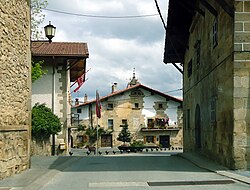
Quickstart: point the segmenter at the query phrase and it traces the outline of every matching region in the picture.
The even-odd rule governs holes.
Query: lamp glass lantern
[[[49,43],[53,42],[52,41],[52,39],[55,35],[56,29],[56,27],[51,24],[51,22],[50,20],[48,25],[44,27],[46,37],[49,39]]]

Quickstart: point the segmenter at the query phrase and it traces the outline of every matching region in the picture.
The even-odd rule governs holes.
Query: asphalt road
[[[168,189],[189,190],[203,189],[216,190],[247,190],[250,186],[245,184],[240,183],[206,170],[200,168],[191,163],[183,158],[166,153],[161,152],[147,153],[137,153],[109,155],[93,156],[75,157],[76,159],[73,163],[62,169],[48,181],[42,189],[45,190],[67,190],[71,189],[92,190],[112,189],[117,190],[132,190],[151,189],[164,190]]]
[[[175,154],[178,152],[160,151],[153,151],[138,153],[118,153],[114,154],[110,151],[106,156],[105,149],[101,149],[102,154],[97,156],[92,154],[88,156],[85,150],[74,150],[73,156],[36,157],[32,157],[32,165],[31,169],[3,180],[0,180],[0,189],[17,190],[21,189],[30,190],[119,190],[174,190],[224,190],[250,190],[250,185],[233,180],[229,178],[196,166],[197,165]]]

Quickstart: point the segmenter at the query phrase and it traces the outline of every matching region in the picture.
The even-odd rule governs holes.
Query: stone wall
[[[31,107],[30,103],[31,93],[31,80],[30,73],[31,66],[30,43],[30,15],[29,0],[8,0],[10,1],[0,0],[0,45],[1,43],[0,53],[0,102],[0,178],[4,178],[11,175],[19,172],[28,168],[30,161],[30,145]]]
[[[49,138],[44,140],[32,139],[31,144],[31,156],[35,155],[44,156],[51,156],[52,154],[52,146]]]
[[[184,139],[184,151],[191,151],[198,150],[207,156],[231,168],[235,167],[232,150],[233,142],[233,131],[234,127],[233,112],[233,39],[234,27],[233,18],[229,16],[217,2],[213,0],[208,0],[218,13],[217,17],[204,7],[201,7],[205,13],[204,17],[197,13],[190,28],[189,44],[188,45],[189,48],[185,55],[184,72],[184,108],[185,116]],[[217,32],[218,36],[217,45],[213,45],[213,25],[217,18]],[[200,45],[200,56],[198,62],[197,52]],[[189,64],[192,65],[190,75],[188,75],[190,69]]]
[[[235,163],[235,168],[244,169],[250,169],[250,97],[249,99],[250,93],[250,34],[250,1],[242,0],[236,0],[235,3],[236,12],[235,13],[235,24],[234,47],[235,52],[234,57],[235,57],[234,64],[234,138],[233,151]]]

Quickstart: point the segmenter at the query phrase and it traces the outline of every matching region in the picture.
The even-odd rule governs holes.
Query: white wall
[[[37,103],[45,103],[47,107],[51,108],[53,112],[52,106],[53,100],[52,101],[53,95],[52,97],[53,91],[53,67],[44,65],[42,69],[47,70],[47,74],[43,75],[41,79],[36,80],[32,85],[32,107]],[[63,118],[63,114],[60,110],[64,109],[63,108],[63,104],[60,103],[63,99],[61,87],[62,85],[62,81],[60,82],[61,76],[62,78],[61,73],[58,73],[56,69],[55,72],[54,77],[54,112],[59,118]],[[58,69],[62,69],[59,65]]]
[[[85,120],[89,119],[89,111],[88,107],[89,109],[88,104],[87,106],[73,107],[71,111],[72,111],[72,114],[79,114],[79,119],[81,120]],[[81,113],[77,113],[77,109],[81,109]]]
[[[166,102],[166,98],[158,95],[157,94],[151,95],[151,93],[147,91],[143,90],[142,90],[145,95],[144,100],[144,107],[141,113],[145,115],[145,124],[147,124],[147,118],[150,118],[155,117],[156,113],[156,112],[153,106],[155,105],[155,102]],[[177,110],[180,103],[170,100],[167,105],[168,107],[165,112],[168,116],[170,120],[169,119],[169,124],[172,125],[174,125],[177,120]]]
[[[43,68],[48,71],[46,75],[42,76],[43,77],[39,79],[34,82],[33,81],[32,88],[32,107],[37,103],[44,103],[50,108],[52,108],[52,67],[48,67],[44,66]]]

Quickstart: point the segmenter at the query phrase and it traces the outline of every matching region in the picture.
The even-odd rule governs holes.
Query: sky
[[[45,15],[44,26],[51,22],[56,28],[56,33],[52,41],[59,42],[83,42],[88,44],[89,56],[87,60],[87,70],[91,69],[86,75],[87,80],[80,89],[79,92],[71,94],[73,99],[78,98],[82,100],[86,93],[89,100],[95,99],[96,89],[102,97],[111,93],[111,87],[113,83],[117,83],[117,90],[124,90],[133,75],[133,68],[135,68],[136,77],[141,84],[175,97],[182,98],[182,91],[177,89],[182,89],[182,74],[171,64],[167,64],[163,63],[163,59],[165,38],[165,30],[158,14],[154,0],[58,0],[48,0],[47,10],[42,10]],[[155,16],[131,18],[121,18],[117,19],[111,18],[103,18],[80,16],[58,13],[61,12],[83,15],[117,17],[121,17],[135,15],[151,15],[156,14]],[[168,4],[168,0],[157,0],[166,23]],[[76,85],[70,90],[73,91]]]

